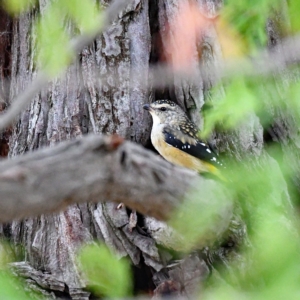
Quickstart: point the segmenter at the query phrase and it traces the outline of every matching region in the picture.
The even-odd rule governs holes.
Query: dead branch
[[[44,149],[9,160],[3,161],[0,165],[0,188],[1,192],[0,213],[0,221],[7,221],[17,218],[49,212],[61,209],[70,204],[88,201],[96,202],[108,200],[118,202],[122,202],[132,207],[136,207],[142,212],[156,215],[156,217],[165,218],[168,211],[178,203],[178,198],[183,196],[187,188],[187,179],[194,179],[196,174],[179,169],[180,176],[176,179],[181,183],[172,185],[172,174],[175,168],[171,165],[137,145],[124,141],[120,138],[116,138],[92,135],[78,140],[62,143],[54,147]],[[182,181],[182,171],[185,175]],[[147,206],[143,202],[152,204]]]
[[[11,159],[4,160],[0,164],[0,222],[6,222],[16,219],[62,210],[68,205],[76,203],[112,201],[116,203],[122,202],[127,206],[144,214],[164,220],[170,216],[170,212],[178,205],[191,187],[201,185],[206,180],[191,171],[171,165],[160,157],[138,145],[124,140],[117,136],[90,135],[76,140],[64,142],[58,145],[33,152]],[[214,189],[226,199],[228,198],[221,184],[210,180]],[[208,200],[207,195],[203,196],[206,204]]]

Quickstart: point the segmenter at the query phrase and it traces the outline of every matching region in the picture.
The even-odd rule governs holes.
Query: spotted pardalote
[[[173,164],[181,166],[200,172],[209,172],[223,179],[219,169],[222,165],[217,156],[207,144],[200,140],[197,136],[198,129],[196,125],[188,118],[183,110],[175,103],[169,100],[159,100],[143,106],[145,110],[149,111],[153,119],[153,124],[151,132],[151,141],[156,150],[167,160]]]

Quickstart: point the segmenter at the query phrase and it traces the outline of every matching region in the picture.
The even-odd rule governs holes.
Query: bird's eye
[[[166,111],[168,109],[166,107],[162,107],[161,106],[160,111]]]

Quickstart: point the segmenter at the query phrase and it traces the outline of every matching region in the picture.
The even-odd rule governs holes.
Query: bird
[[[164,100],[158,100],[150,104],[146,104],[142,107],[151,114],[153,121],[151,132],[151,142],[160,155],[168,161],[176,165],[197,171],[199,173],[210,173],[226,182],[226,180],[219,170],[224,167],[222,162],[218,158],[217,154],[210,148],[210,146],[198,138],[198,128],[187,116],[185,112],[174,101],[162,99]]]

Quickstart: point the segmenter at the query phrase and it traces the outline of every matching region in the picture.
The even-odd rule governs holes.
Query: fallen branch
[[[62,210],[67,206],[75,203],[112,201],[118,203],[122,202],[127,206],[142,213],[165,221],[172,211],[182,200],[191,187],[203,184],[206,180],[191,171],[171,165],[160,157],[138,145],[124,140],[117,136],[90,135],[80,139],[64,142],[56,146],[39,150],[11,159],[0,162],[0,222],[6,222],[16,219]],[[224,189],[219,183],[210,180],[213,188],[217,190]],[[227,197],[226,193],[217,193]],[[207,203],[207,194],[203,200]]]
[[[89,201],[94,202],[106,201],[123,202],[127,205],[137,209],[142,212],[164,219],[172,207],[179,203],[179,198],[182,198],[188,187],[188,182],[196,178],[195,174],[183,169],[176,168],[161,159],[154,154],[133,143],[125,142],[120,138],[94,135],[77,140],[65,142],[53,147],[34,152],[0,163],[0,189],[1,193],[0,208],[0,221],[9,221],[13,219],[31,216],[63,209],[69,204]]]

